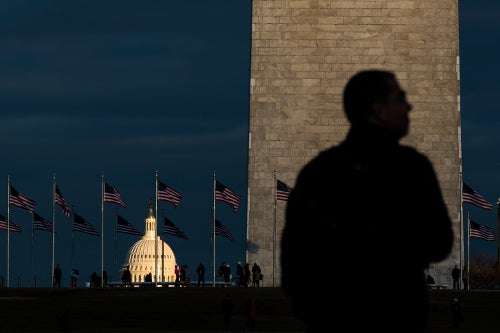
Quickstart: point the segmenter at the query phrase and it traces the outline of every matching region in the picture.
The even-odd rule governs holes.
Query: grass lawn
[[[246,304],[250,298],[254,298],[256,305],[256,331],[293,332],[300,332],[304,330],[304,326],[290,315],[290,306],[280,289],[266,288],[163,288],[154,289],[135,288],[131,289],[63,289],[59,290],[43,289],[0,289],[0,332],[139,332],[192,331],[224,331],[222,300],[228,293],[234,305],[235,314],[230,323],[230,331],[241,331],[245,329],[246,315]],[[434,291],[432,295],[431,328],[430,332],[500,332],[500,292],[490,291],[474,291],[464,296],[450,291]],[[451,328],[451,317],[450,304],[452,297],[460,296],[465,315],[465,321],[459,329]]]

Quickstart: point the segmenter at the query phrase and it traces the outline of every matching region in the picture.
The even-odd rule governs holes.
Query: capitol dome
[[[148,217],[145,220],[145,235],[131,247],[128,253],[126,261],[131,274],[132,282],[143,282],[147,274],[151,273],[152,281],[165,282],[175,282],[175,270],[176,260],[173,252],[169,245],[158,236],[155,241],[156,219],[152,205],[150,205]],[[157,251],[155,254],[155,243],[157,244]],[[155,261],[158,266],[155,271]],[[156,254],[157,260],[154,259]],[[158,279],[155,278],[157,274]]]

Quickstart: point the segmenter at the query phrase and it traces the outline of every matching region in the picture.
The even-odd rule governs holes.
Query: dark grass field
[[[266,288],[173,288],[143,289],[135,288],[131,289],[63,289],[59,290],[43,289],[0,289],[0,332],[156,332],[179,331],[245,331],[247,301],[251,298],[255,298],[256,308],[255,332],[304,332],[304,326],[290,315],[290,306],[280,289]],[[500,292],[474,291],[465,296],[449,291],[434,291],[432,295],[431,332],[500,332]],[[460,296],[465,315],[465,321],[459,329],[451,328],[450,299]],[[228,293],[235,307],[235,314],[232,319],[229,330],[225,330],[224,326],[221,302]],[[325,328],[325,332],[333,331]]]

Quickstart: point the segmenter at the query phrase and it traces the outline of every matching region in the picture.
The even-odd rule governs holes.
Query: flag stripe
[[[123,206],[121,207],[126,207],[126,205],[117,189],[107,183],[105,183],[104,190],[104,202],[114,203]]]
[[[58,206],[59,205],[63,212],[66,217],[70,217],[71,215],[71,208],[62,195],[62,194],[58,186],[56,184],[55,189],[55,202]]]
[[[74,216],[73,223],[73,230],[79,232],[86,233],[86,234],[98,236],[99,234],[93,226],[87,222],[84,218],[79,215],[75,213],[72,215]]]
[[[38,214],[34,212],[33,214],[33,218],[34,228],[35,230],[51,232],[53,231],[53,226],[51,222],[45,219],[41,216]]]
[[[233,235],[228,228],[219,221],[217,220],[215,220],[215,234],[226,238],[232,241],[236,240],[235,239]]]
[[[11,185],[10,184],[9,199],[9,204],[29,211],[33,211],[35,209],[36,203],[36,202],[25,195],[21,193],[20,193]]]
[[[171,187],[160,181],[158,181],[158,200],[163,201],[169,202],[175,206],[179,205],[182,199],[182,194]]]
[[[227,187],[222,184],[221,182],[217,181],[216,180],[215,199],[227,203],[233,207],[233,210],[237,211],[240,205],[240,200],[239,196],[232,191]]]
[[[494,206],[489,202],[480,194],[469,186],[464,182],[463,185],[463,202],[470,203],[478,207],[482,208],[486,210],[491,210]]]
[[[141,235],[141,232],[140,232],[136,229],[134,225],[130,224],[129,222],[119,215],[117,215],[117,219],[116,230],[117,232],[122,233],[133,235]]]
[[[164,221],[164,233],[167,234],[181,238],[187,240],[188,238],[185,233],[178,228],[174,223],[167,218],[165,216]]]
[[[470,237],[482,239],[488,241],[495,241],[496,239],[495,231],[492,228],[482,225],[471,220],[470,223]]]
[[[22,227],[19,225],[15,224],[11,222],[9,228],[11,232],[20,232],[22,231]],[[7,222],[5,221],[0,221],[0,230],[7,230],[8,228]]]
[[[276,189],[276,200],[287,201],[288,201],[289,195],[291,191],[291,188],[283,182],[279,180],[277,180]]]

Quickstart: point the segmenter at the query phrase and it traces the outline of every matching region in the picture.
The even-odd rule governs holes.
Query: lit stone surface
[[[273,250],[274,189],[273,170],[276,170],[278,178],[293,187],[298,170],[320,151],[343,140],[349,126],[342,110],[342,91],[349,77],[360,70],[370,68],[387,69],[395,72],[413,105],[411,134],[402,142],[415,147],[431,159],[436,169],[455,232],[455,243],[450,259],[430,269],[437,283],[450,285],[452,265],[461,263],[460,202],[460,130],[458,55],[458,6],[456,0],[343,0],[253,0],[249,169],[249,201],[248,240],[255,245],[256,250],[247,253],[248,261],[259,263],[263,270],[265,285],[272,285]],[[278,201],[277,210],[278,250],[276,257],[279,264],[279,236],[283,227],[284,203]],[[276,265],[276,282],[280,280],[279,265]]]
[[[145,275],[151,273],[152,277],[152,281],[155,281],[155,238],[156,220],[152,209],[150,209],[149,214],[145,221],[145,235],[131,247],[127,255],[126,261],[132,276],[132,282],[143,282]],[[157,262],[158,282],[175,282],[175,270],[176,260],[173,252],[169,245],[157,235],[157,252],[158,258]]]

